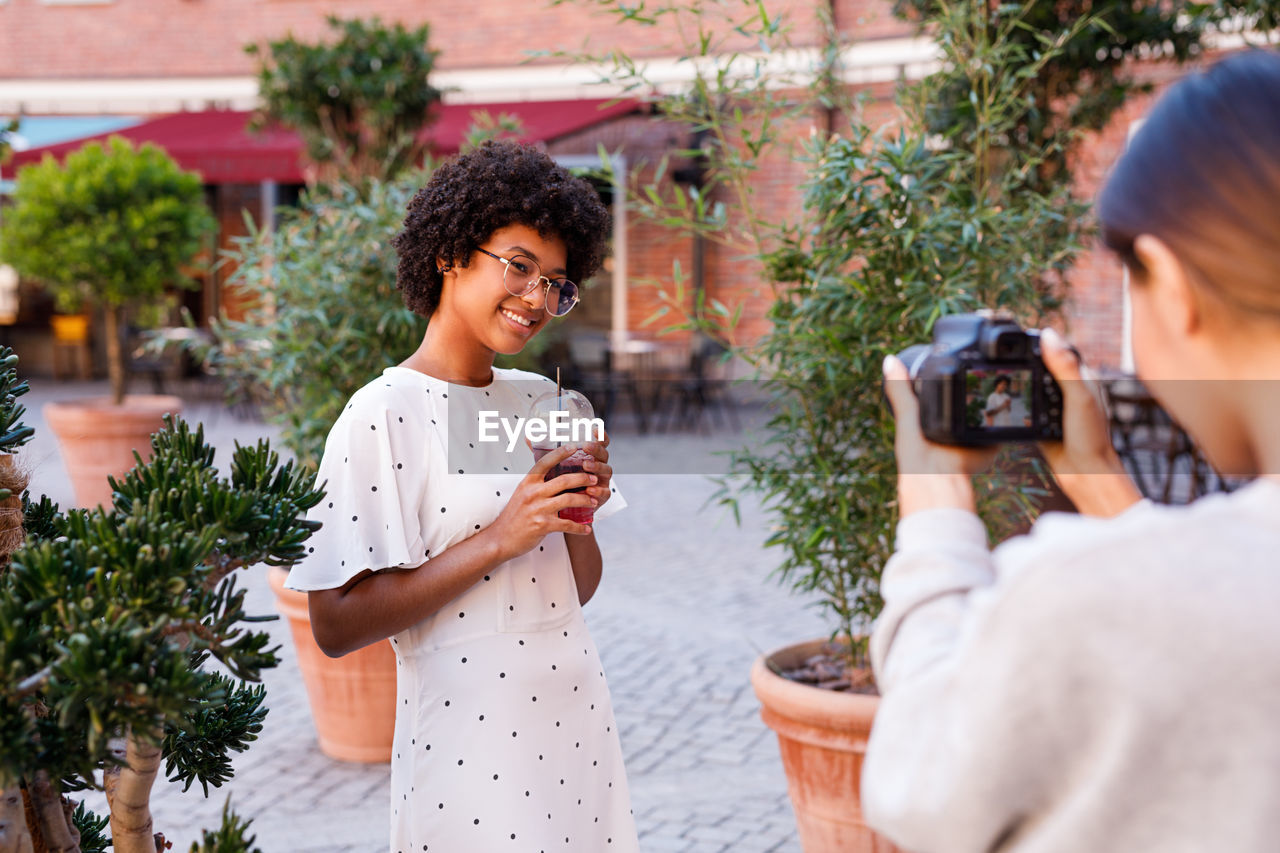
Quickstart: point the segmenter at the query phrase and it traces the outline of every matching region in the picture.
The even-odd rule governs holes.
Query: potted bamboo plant
[[[1042,317],[1073,259],[1075,226],[1084,212],[1062,187],[1042,193],[1019,179],[1043,154],[1037,151],[998,152],[994,142],[1004,137],[1022,92],[1017,73],[1035,63],[971,18],[942,24],[972,39],[950,41],[946,62],[973,73],[982,132],[972,137],[953,136],[940,145],[906,101],[902,128],[890,136],[856,124],[849,134],[816,139],[810,144],[805,213],[815,227],[767,256],[772,275],[786,287],[769,311],[772,328],[759,345],[774,394],[765,445],[734,456],[734,470],[748,489],[762,495],[778,524],[769,544],[783,548],[779,576],[799,590],[817,591],[833,620],[832,638],[787,647],[758,659],[751,676],[765,721],[778,735],[802,842],[808,852],[893,849],[864,826],[857,798],[863,754],[878,702],[866,657],[866,634],[880,610],[879,574],[892,551],[897,514],[892,415],[879,393],[883,358],[929,339],[933,321],[943,314],[999,307],[1030,321]],[[1034,509],[1026,490],[992,489],[981,507],[994,537],[1005,536]],[[926,80],[906,96],[928,104],[938,80]],[[989,168],[998,153],[1002,167]]]
[[[0,537],[0,691],[0,844],[5,850],[71,853],[152,853],[170,846],[152,824],[149,802],[152,784],[161,771],[169,780],[218,787],[232,776],[230,755],[254,742],[267,713],[259,673],[278,663],[268,634],[254,629],[236,571],[261,562],[276,564],[296,561],[315,526],[303,516],[321,497],[311,477],[291,463],[282,464],[266,442],[235,450],[228,477],[219,477],[200,430],[170,418],[152,438],[152,458],[112,484],[113,506],[62,512],[48,500],[11,493],[18,484],[6,479],[4,499],[16,499],[27,538]],[[30,435],[16,400],[27,388],[17,380],[12,352],[0,349],[0,452],[13,453]],[[227,808],[220,829],[206,835],[201,850],[251,850],[248,826]],[[86,788],[106,789],[110,815],[96,816],[68,796]],[[220,673],[205,665],[218,660]]]
[[[134,449],[146,453],[148,436],[160,427],[164,414],[180,412],[180,399],[161,395],[127,395],[125,319],[159,303],[168,287],[195,285],[184,273],[215,224],[204,202],[200,176],[182,171],[163,151],[147,143],[137,150],[125,139],[113,137],[104,145],[94,142],[67,156],[62,165],[50,157],[19,172],[13,203],[0,226],[0,254],[22,274],[47,285],[60,305],[79,304],[84,296],[102,308],[111,397],[52,403],[45,410],[45,418],[59,438],[80,505],[110,504],[106,476],[123,472],[134,464]]]
[[[929,339],[937,317],[986,307],[1007,311],[1027,324],[1041,324],[1061,303],[1087,218],[1087,206],[1072,196],[1067,162],[1080,117],[1054,113],[1043,80],[1057,77],[1073,55],[1094,56],[1093,42],[1113,37],[1086,9],[1043,16],[1043,7],[932,3],[930,24],[940,46],[942,69],[899,93],[901,124],[894,132],[877,134],[856,121],[850,133],[812,140],[809,149],[805,223],[764,259],[773,278],[786,285],[768,314],[773,326],[758,349],[776,394],[765,447],[736,455],[734,470],[748,489],[764,497],[778,523],[769,543],[784,549],[778,575],[798,590],[818,591],[835,624],[830,643],[806,642],[760,657],[751,676],[766,721],[777,733],[805,851],[883,851],[893,847],[865,827],[857,799],[864,751],[878,702],[866,655],[867,634],[882,605],[878,578],[893,549],[897,516],[893,418],[880,393],[882,360]],[[1006,448],[994,472],[979,480],[979,510],[995,542],[1026,526],[1047,494],[1040,464],[1029,449]]]
[[[1087,223],[1087,205],[1071,195],[1070,154],[1082,128],[1102,126],[1127,91],[1115,57],[1101,46],[1116,44],[1115,25],[1125,26],[1126,50],[1162,39],[1175,21],[1139,16],[1119,4],[994,6],[915,0],[902,4],[924,13],[941,49],[941,69],[899,93],[901,125],[894,133],[876,134],[856,121],[850,133],[813,140],[809,147],[805,229],[794,229],[779,249],[762,254],[770,273],[785,289],[769,312],[772,326],[758,348],[776,393],[765,447],[736,455],[734,469],[747,489],[764,497],[778,524],[770,543],[784,549],[778,576],[798,590],[818,591],[833,620],[832,643],[807,642],[760,657],[751,676],[766,723],[776,730],[805,851],[876,851],[893,849],[864,825],[857,800],[863,754],[878,702],[866,657],[867,632],[880,610],[879,577],[892,550],[897,519],[893,418],[880,393],[882,359],[930,339],[934,320],[943,315],[985,308],[1004,309],[1027,324],[1040,324],[1059,307]],[[1039,462],[1030,451],[1006,448],[993,473],[979,479],[979,511],[994,542],[1024,528],[1048,495]],[[1176,57],[1188,56],[1198,34],[1180,33]],[[1067,108],[1066,91],[1079,98]]]
[[[933,320],[943,314],[999,305],[1025,318],[1039,317],[1045,305],[1035,283],[1063,274],[1072,257],[1071,246],[1048,234],[1079,213],[1065,193],[1005,192],[999,176],[973,181],[978,160],[963,149],[931,150],[926,133],[909,130],[887,138],[858,127],[851,135],[816,142],[805,204],[822,229],[772,255],[775,273],[790,284],[770,311],[771,329],[759,346],[771,369],[772,413],[764,446],[735,455],[733,469],[747,489],[761,495],[778,523],[768,544],[784,549],[779,576],[798,590],[817,592],[833,620],[832,638],[794,645],[758,659],[751,676],[767,724],[777,731],[805,851],[890,850],[863,826],[857,801],[862,755],[878,703],[866,656],[866,634],[880,610],[879,574],[892,551],[896,521],[896,470],[892,448],[893,420],[879,393],[882,360],[914,343],[928,341]],[[991,489],[982,509],[995,537],[1005,536],[1034,510],[1028,492]]]

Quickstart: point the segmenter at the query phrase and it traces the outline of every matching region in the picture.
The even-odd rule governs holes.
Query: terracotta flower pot
[[[177,397],[165,395],[127,395],[122,405],[116,406],[109,397],[47,403],[43,408],[44,419],[58,439],[62,455],[72,482],[77,504],[83,507],[110,506],[112,493],[106,477],[125,473],[135,466],[134,451],[145,461],[151,457],[150,435],[163,427],[163,415],[181,413],[182,401]]]
[[[757,659],[751,671],[751,682],[762,707],[762,719],[777,735],[802,847],[806,853],[892,853],[898,849],[867,827],[863,819],[859,795],[862,764],[867,741],[879,701],[877,696],[833,691],[791,681],[773,673],[765,659],[781,669],[793,668],[819,652],[826,641],[818,640],[787,647]]]
[[[368,763],[390,762],[394,729],[396,690],[396,665],[394,652],[388,639],[338,658],[327,657],[315,642],[310,624],[307,594],[283,587],[289,573],[281,567],[270,567],[269,576],[279,612],[288,619],[321,750],[330,757],[345,761]]]

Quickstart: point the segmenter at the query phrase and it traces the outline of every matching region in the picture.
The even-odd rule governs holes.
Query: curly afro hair
[[[584,283],[600,267],[611,228],[610,215],[592,186],[555,163],[545,152],[524,144],[503,140],[490,141],[438,168],[409,203],[403,229],[392,241],[398,255],[397,283],[407,308],[428,319],[438,307],[443,279],[437,267],[439,257],[463,268],[494,231],[510,225],[526,225],[542,235],[559,237],[567,248],[567,278]]]

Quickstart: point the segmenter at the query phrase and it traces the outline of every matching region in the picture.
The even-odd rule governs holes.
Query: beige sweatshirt
[[[954,509],[916,513],[899,524],[897,548],[882,577],[885,608],[871,639],[871,656],[883,698],[871,736],[862,781],[863,806],[869,823],[904,848],[919,853],[990,851],[1097,853],[1280,851],[1280,482],[1262,479],[1233,494],[1207,497],[1188,507],[1163,507],[1144,502],[1111,520],[1055,514],[1042,518],[1030,533],[988,552],[983,526],[974,514]]]

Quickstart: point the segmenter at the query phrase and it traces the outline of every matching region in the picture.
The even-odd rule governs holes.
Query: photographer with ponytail
[[[1252,478],[1244,488],[1175,508],[1142,501],[1111,447],[1106,419],[1080,376],[1080,364],[1058,334],[1043,334],[1043,359],[1064,390],[1064,441],[1043,445],[1056,479],[1082,513],[1045,515],[1028,534],[989,550],[970,478],[990,457],[986,452],[932,444],[920,434],[916,401],[900,361],[886,360],[887,390],[897,418],[900,512],[896,551],[882,577],[885,607],[870,644],[882,700],[863,769],[863,801],[868,823],[909,851],[1157,852],[1280,850],[1280,406],[1280,53],[1259,50],[1236,54],[1177,83],[1158,101],[1106,183],[1096,206],[1104,241],[1130,268],[1134,351],[1138,377],[1221,473]]]

